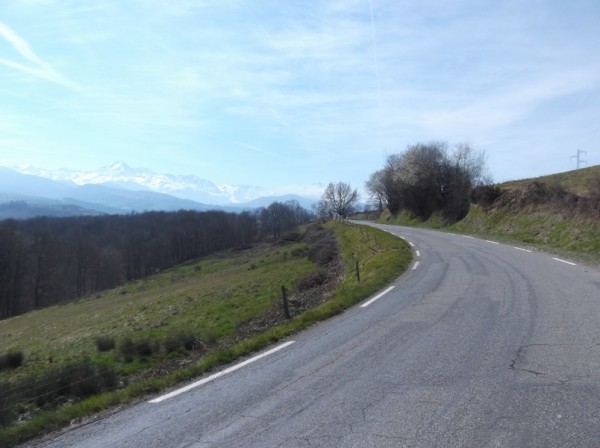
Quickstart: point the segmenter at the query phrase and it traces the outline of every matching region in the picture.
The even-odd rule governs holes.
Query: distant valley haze
[[[201,210],[220,209],[230,211],[239,211],[264,207],[276,201],[283,202],[293,200],[308,209],[318,200],[324,187],[318,184],[304,187],[296,194],[255,186],[217,185],[206,179],[191,175],[181,176],[159,173],[141,167],[131,167],[123,162],[117,162],[94,171],[62,169],[51,170],[27,166],[0,169],[0,219],[11,218],[26,218],[40,215],[67,216],[108,213],[112,214],[150,211]]]
[[[166,173],[158,173],[143,167],[132,167],[121,160],[95,170],[51,169],[46,169],[29,165],[23,165],[11,168],[21,173],[78,185],[101,185],[137,191],[150,191],[172,195],[179,198],[192,200],[206,204],[225,205],[247,203],[263,197],[272,197],[290,195],[304,196],[308,198],[318,199],[321,195],[325,186],[321,184],[282,188],[277,189],[260,186],[217,184],[207,179],[190,174],[186,175],[174,175]]]

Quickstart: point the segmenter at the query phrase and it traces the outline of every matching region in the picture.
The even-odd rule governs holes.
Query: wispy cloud
[[[4,23],[0,22],[0,38],[4,39],[23,58],[27,64],[15,61],[5,58],[0,58],[0,64],[14,69],[32,76],[72,89],[77,89],[76,84],[67,79],[55,70],[52,65],[45,61],[34,52],[29,43]]]
[[[288,162],[293,161],[288,157],[286,157],[272,151],[269,151],[251,144],[235,141],[231,142],[243,148],[247,149],[259,154],[266,155],[272,158],[276,158]]]
[[[413,142],[435,139],[482,142],[485,150],[503,155],[506,146],[519,155],[535,145],[560,151],[557,136],[585,148],[583,139],[594,140],[600,129],[597,124],[600,69],[597,56],[600,9],[596,0],[581,0],[576,7],[563,2],[535,2],[531,3],[451,1],[315,0],[308,9],[302,2],[250,1],[158,0],[149,5],[145,0],[88,2],[65,2],[58,0],[13,0],[0,22],[1,113],[23,113],[23,126],[33,140],[30,117],[39,118],[38,142],[79,151],[83,141],[97,159],[111,148],[131,148],[134,157],[156,152],[156,160],[177,150],[181,160],[197,160],[198,166],[227,167],[214,176],[241,177],[248,184],[261,167],[236,166],[261,161],[272,165],[268,176],[284,172],[281,182],[300,183],[301,176],[326,182],[334,175],[359,183],[381,164],[386,153],[399,151]],[[85,87],[66,95],[52,86],[75,87],[68,78],[80,80]],[[512,170],[513,166],[500,161],[497,170]],[[289,171],[275,168],[291,164],[300,168]]]

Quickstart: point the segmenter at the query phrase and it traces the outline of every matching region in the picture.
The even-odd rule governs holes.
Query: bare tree
[[[369,206],[381,212],[387,206],[386,202],[385,185],[385,177],[386,175],[385,170],[380,170],[371,174],[369,180],[365,182],[365,186],[367,190],[370,194]]]
[[[326,219],[337,218],[345,218],[354,211],[359,197],[358,193],[356,189],[353,190],[349,184],[342,182],[338,182],[336,183],[329,183],[324,192],[321,200],[317,205],[316,209],[319,216]]]

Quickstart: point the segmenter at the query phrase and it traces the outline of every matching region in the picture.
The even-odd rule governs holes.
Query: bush
[[[471,200],[474,204],[479,205],[485,208],[491,206],[497,198],[501,196],[503,190],[498,187],[490,185],[482,185],[474,188],[471,194]]]
[[[20,351],[10,351],[0,356],[0,370],[13,369],[20,367],[23,363],[24,359],[24,354]]]
[[[175,352],[181,349],[190,351],[200,347],[201,344],[198,338],[192,334],[186,333],[176,333],[178,334],[173,334],[163,341],[163,348],[166,353],[170,353]]]
[[[50,371],[38,378],[23,380],[21,388],[27,391],[27,396],[39,406],[54,405],[68,399],[82,399],[106,391],[114,390],[117,385],[117,375],[114,369],[108,366],[94,364],[88,360],[67,365]]]
[[[147,339],[143,339],[134,341],[129,338],[125,338],[119,346],[119,352],[124,358],[128,362],[132,360],[135,356],[147,357],[151,356],[158,351],[158,347],[153,343]]]
[[[110,337],[97,337],[95,340],[95,344],[98,351],[99,352],[106,352],[114,349],[116,345],[115,340],[114,338]]]

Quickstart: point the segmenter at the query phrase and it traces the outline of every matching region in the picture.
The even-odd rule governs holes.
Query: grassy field
[[[348,224],[332,223],[327,226],[335,232],[345,267],[337,286],[325,302],[289,320],[273,321],[270,328],[249,334],[246,323],[272,314],[273,308],[281,305],[280,287],[285,284],[292,297],[300,280],[315,274],[321,268],[309,260],[310,249],[305,242],[258,247],[251,250],[223,253],[169,270],[147,279],[71,303],[37,311],[0,322],[0,336],[4,351],[21,351],[25,357],[23,365],[15,369],[0,371],[0,383],[25,385],[48,377],[49,373],[70,365],[99,366],[114,371],[119,383],[110,390],[77,399],[47,401],[29,397],[16,403],[5,400],[5,406],[16,409],[23,418],[23,422],[0,428],[0,446],[9,446],[89,415],[194,377],[256,350],[340,312],[380,289],[403,272],[410,265],[411,251],[402,240],[375,229]],[[99,353],[97,338],[115,342],[115,347]],[[356,260],[360,265],[361,283],[355,277]],[[123,349],[129,344],[139,349],[140,353]],[[140,342],[147,344],[142,353]]]
[[[589,193],[591,186],[595,179],[600,178],[600,165],[589,167],[551,175],[534,178],[505,182],[498,185],[501,189],[510,189],[525,188],[528,184],[535,181],[545,183],[550,185],[555,184],[559,184],[568,191],[572,193],[585,196]]]
[[[244,251],[223,253],[164,272],[149,279],[140,281],[75,302],[36,311],[0,322],[0,335],[4,350],[19,350],[25,353],[26,361],[21,369],[3,373],[2,377],[9,380],[43,371],[52,365],[78,361],[83,357],[89,357],[100,362],[116,364],[120,372],[133,373],[132,363],[121,359],[112,353],[99,354],[95,343],[96,337],[107,337],[120,341],[126,338],[143,339],[159,344],[174,334],[185,333],[195,335],[206,347],[233,335],[237,327],[245,321],[267,310],[279,296],[280,285],[287,285],[292,291],[299,280],[318,269],[304,255],[301,243],[276,249],[266,247]]]

